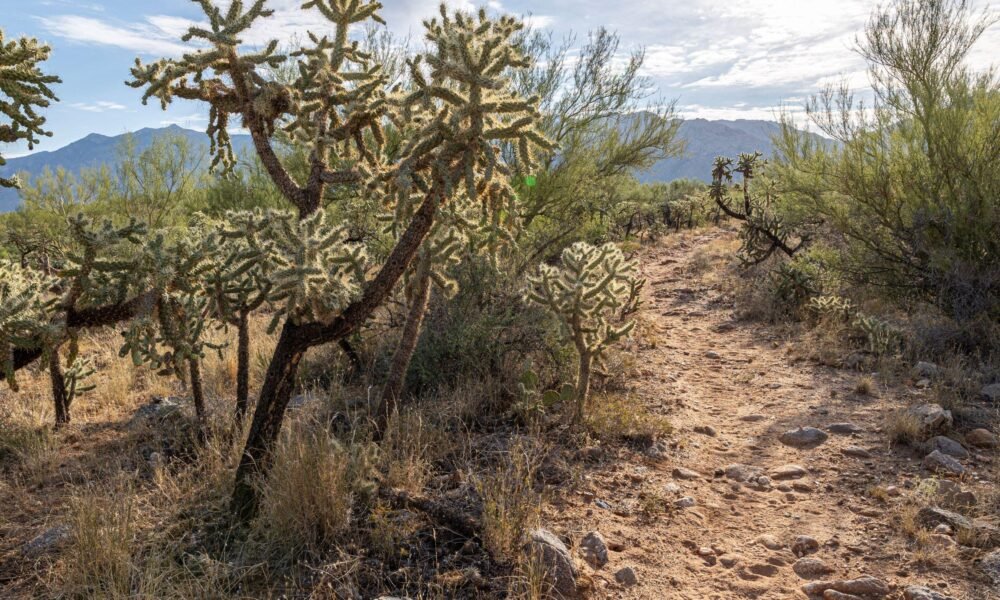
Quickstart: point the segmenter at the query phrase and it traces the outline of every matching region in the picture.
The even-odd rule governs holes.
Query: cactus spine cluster
[[[645,280],[640,277],[635,260],[628,260],[616,245],[609,243],[599,246],[578,242],[562,251],[561,266],[541,265],[537,274],[529,279],[530,285],[526,294],[529,301],[546,307],[559,317],[565,334],[572,342],[578,354],[579,364],[575,389],[576,420],[583,418],[590,391],[590,376],[595,363],[602,363],[610,346],[630,334],[635,324],[635,320],[627,320],[622,317],[634,309]]]

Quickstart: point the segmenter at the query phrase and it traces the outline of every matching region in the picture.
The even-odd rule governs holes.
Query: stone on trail
[[[994,384],[987,385],[982,388],[980,392],[980,396],[982,400],[993,403],[1000,403],[1000,383],[992,383]]]
[[[922,465],[927,470],[935,473],[942,474],[959,476],[963,474],[965,470],[961,463],[956,459],[943,453],[939,450],[935,450],[924,458]]]
[[[965,442],[972,446],[979,448],[996,448],[998,445],[998,437],[988,430],[983,428],[979,428],[971,431],[965,435]]]
[[[801,589],[808,596],[822,596],[827,599],[826,591],[831,590],[839,593],[868,598],[884,598],[890,591],[888,584],[881,580],[870,576],[863,576],[855,579],[817,582],[804,585]]]
[[[737,463],[726,466],[724,471],[726,478],[740,482],[746,482],[750,480],[755,480],[763,474],[763,469],[759,467],[754,467]]]
[[[581,554],[586,562],[596,569],[600,568],[607,564],[608,560],[608,547],[606,541],[598,531],[594,531],[587,534],[581,542],[580,546]]]
[[[808,475],[808,471],[803,466],[792,464],[779,467],[771,472],[771,477],[776,480],[783,480],[800,479]]]
[[[694,432],[711,437],[715,437],[717,435],[717,431],[713,427],[709,425],[700,425],[694,427],[693,430]]]
[[[904,600],[953,600],[955,599],[923,586],[912,585],[905,588],[903,596]]]
[[[771,550],[779,550],[784,548],[784,544],[780,542],[777,538],[769,534],[765,534],[758,537],[757,540],[760,544],[767,548]]]
[[[616,581],[625,587],[632,587],[638,584],[638,579],[633,567],[624,567],[615,573],[615,577]]]
[[[853,423],[846,422],[844,423],[837,423],[831,424],[827,427],[827,431],[834,434],[841,435],[849,435],[862,433],[865,429]]]
[[[940,506],[975,506],[978,500],[975,494],[971,491],[963,489],[960,484],[949,480],[941,479],[925,479],[920,484],[918,489],[927,491]]]
[[[940,405],[932,403],[911,406],[906,412],[917,421],[922,432],[926,434],[944,433],[950,430],[953,425],[953,419],[951,411],[943,409]]]
[[[834,569],[830,567],[823,561],[817,558],[805,557],[798,560],[791,566],[794,573],[803,579],[817,579],[833,572]]]
[[[523,551],[528,555],[529,559],[537,561],[544,570],[546,579],[552,590],[563,598],[576,598],[576,569],[569,551],[558,537],[546,529],[536,529],[529,534],[528,540],[523,547]]]
[[[935,436],[924,443],[924,451],[929,453],[937,450],[949,456],[962,459],[969,456],[968,451],[958,442],[950,438],[943,436]]]
[[[799,427],[799,428],[787,431],[779,436],[779,442],[789,446],[802,449],[813,448],[818,446],[825,442],[828,438],[828,434],[818,429],[811,427]]]
[[[819,549],[819,543],[815,538],[808,536],[797,536],[794,540],[791,547],[792,552],[798,557],[803,557],[809,554],[816,553]]]
[[[698,472],[682,467],[677,467],[672,470],[672,475],[675,479],[688,480],[692,480],[700,478],[701,476]]]
[[[869,459],[873,457],[872,453],[862,447],[851,445],[841,449],[841,453],[847,456],[864,459]]]

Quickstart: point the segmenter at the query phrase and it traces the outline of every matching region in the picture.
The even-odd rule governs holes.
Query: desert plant
[[[639,277],[637,263],[626,259],[621,250],[611,243],[597,247],[579,241],[563,251],[561,268],[542,264],[537,275],[531,278],[527,296],[530,301],[547,307],[560,318],[565,334],[572,342],[577,352],[579,361],[575,386],[576,420],[582,420],[589,395],[591,372],[595,362],[603,361],[606,351],[610,346],[630,333],[636,322],[621,319],[622,314],[633,310],[645,280]]]
[[[299,284],[274,286],[275,292],[284,293],[284,322],[263,385],[238,473],[232,508],[245,518],[255,514],[257,503],[254,479],[271,464],[271,455],[295,381],[296,369],[307,348],[342,339],[358,329],[388,297],[417,254],[443,207],[466,200],[480,208],[480,225],[490,226],[513,214],[515,195],[501,176],[509,172],[498,153],[499,142],[511,143],[520,162],[531,164],[532,145],[550,145],[534,128],[537,112],[532,103],[511,92],[508,75],[528,65],[510,43],[522,24],[509,16],[491,20],[487,15],[447,14],[425,22],[429,50],[407,62],[407,81],[400,89],[387,90],[387,75],[348,35],[350,27],[380,20],[378,1],[309,0],[302,9],[315,9],[333,24],[333,38],[311,36],[306,46],[288,56],[279,54],[274,40],[257,53],[242,53],[241,37],[256,22],[273,15],[262,0],[247,5],[236,0],[224,12],[207,0],[199,0],[210,26],[192,27],[182,39],[206,44],[202,51],[145,65],[137,60],[130,85],[145,89],[144,101],[155,97],[165,108],[175,97],[208,103],[215,164],[225,169],[234,162],[227,127],[235,115],[251,133],[258,156],[279,191],[305,221],[313,218],[329,188],[351,189],[385,203],[395,243],[374,275],[356,288],[313,286],[312,255],[287,253],[288,273],[299,278]],[[276,151],[272,139],[279,128],[308,155],[305,180],[297,182]],[[382,152],[387,121],[406,136],[390,160]],[[268,76],[275,69],[289,64],[295,67],[287,84]],[[337,265],[319,264],[323,271]]]
[[[24,37],[7,42],[0,30],[0,113],[9,123],[0,124],[0,143],[13,143],[25,140],[31,150],[38,141],[38,136],[52,136],[43,128],[45,120],[35,109],[48,107],[57,98],[49,86],[60,82],[60,78],[43,73],[38,64],[49,59],[50,47],[38,43],[36,39]],[[0,178],[0,187],[18,187],[17,178]],[[0,154],[0,167],[7,163]]]
[[[798,232],[798,243],[792,241],[793,235],[781,217],[772,210],[775,200],[770,186],[763,186],[762,193],[757,193],[751,184],[760,169],[758,162],[761,156],[758,151],[752,154],[740,153],[734,168],[732,158],[717,157],[712,172],[712,182],[709,189],[709,196],[725,214],[742,222],[740,233],[741,245],[739,256],[745,264],[754,265],[762,263],[779,250],[790,258],[809,244],[809,235]],[[737,205],[731,197],[731,185],[734,173],[741,175],[741,206]]]

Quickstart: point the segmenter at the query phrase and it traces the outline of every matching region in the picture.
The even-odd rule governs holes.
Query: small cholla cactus
[[[30,350],[41,349],[52,335],[50,331],[50,315],[55,304],[55,300],[50,291],[56,280],[44,276],[40,272],[22,267],[15,263],[0,263],[0,350],[3,354],[2,359],[3,375],[12,390],[17,391],[18,387],[15,375],[15,349]]]
[[[576,387],[576,420],[583,418],[589,392],[591,370],[595,361],[602,362],[608,347],[628,335],[635,325],[635,321],[623,321],[622,316],[624,312],[633,310],[644,280],[639,276],[637,262],[626,259],[618,247],[610,243],[598,247],[579,241],[563,251],[561,268],[542,264],[537,276],[529,278],[528,300],[548,308],[560,318],[566,335],[573,343],[580,359]]]
[[[713,168],[709,196],[725,214],[743,222],[740,234],[742,245],[738,254],[743,263],[751,265],[758,264],[768,259],[778,250],[790,257],[809,244],[809,236],[800,234],[798,243],[793,245],[792,240],[793,234],[782,219],[771,210],[773,199],[769,190],[761,195],[754,195],[751,189],[751,183],[762,166],[759,162],[761,155],[759,151],[752,154],[740,153],[734,168],[732,158],[716,157]],[[741,176],[742,197],[740,202],[734,202],[730,195],[730,187],[735,172]]]
[[[49,86],[60,81],[58,77],[44,74],[38,65],[48,59],[51,48],[40,44],[36,39],[24,37],[8,42],[0,29],[0,116],[10,123],[0,123],[0,143],[8,144],[26,140],[29,149],[33,149],[40,135],[51,136],[51,132],[43,130],[45,119],[36,112],[36,108],[44,108],[57,98]],[[0,187],[18,187],[17,178],[0,178]],[[7,162],[0,155],[0,167]]]

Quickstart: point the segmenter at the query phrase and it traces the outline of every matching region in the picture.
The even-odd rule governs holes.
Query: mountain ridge
[[[761,151],[768,158],[774,153],[771,137],[780,133],[780,123],[766,120],[723,120],[687,119],[680,124],[679,136],[687,142],[686,155],[657,162],[649,170],[636,174],[641,182],[670,181],[687,177],[708,182],[715,156],[735,156],[741,152]],[[171,125],[163,128],[144,128],[134,132],[115,136],[92,133],[61,148],[8,159],[7,165],[0,167],[0,176],[6,177],[25,172],[35,177],[47,167],[53,170],[61,167],[73,173],[104,164],[113,167],[116,162],[116,151],[126,135],[131,135],[137,149],[141,151],[148,147],[157,137],[167,135],[182,135],[196,146],[208,149],[208,139],[204,132]],[[15,210],[20,203],[18,191],[10,189],[0,189],[0,213]],[[252,146],[251,137],[245,134],[232,134],[233,145],[237,153]]]

